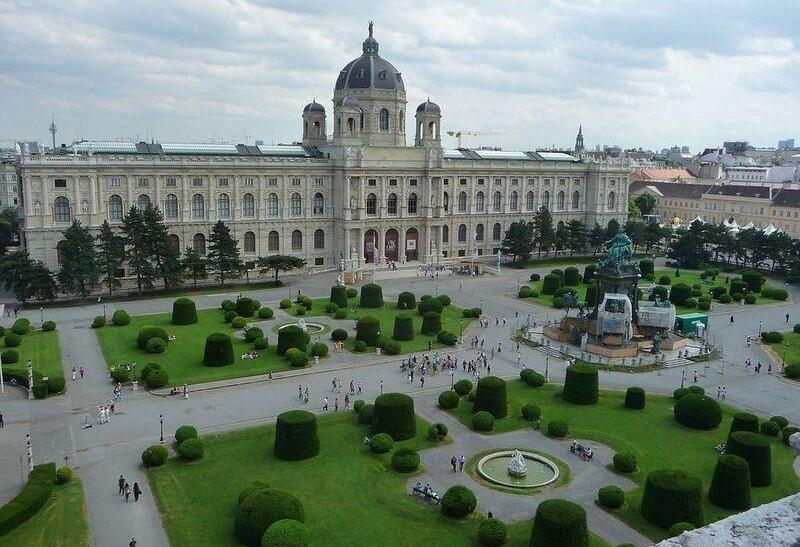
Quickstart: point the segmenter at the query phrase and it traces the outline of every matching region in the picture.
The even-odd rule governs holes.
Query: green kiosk
[[[696,335],[702,335],[707,331],[708,325],[708,317],[706,314],[698,313],[686,313],[684,314],[676,315],[675,325],[673,330],[685,336]],[[698,328],[698,324],[703,326]]]

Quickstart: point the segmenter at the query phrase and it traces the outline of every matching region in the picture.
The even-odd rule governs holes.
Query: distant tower
[[[578,155],[583,154],[585,151],[584,141],[582,133],[582,125],[580,125],[579,130],[577,135],[574,149],[574,153]]]
[[[302,116],[303,122],[303,143],[307,145],[318,146],[327,144],[326,123],[326,115],[325,108],[314,100],[308,104],[304,108]]]
[[[417,107],[415,118],[416,117],[415,146],[441,148],[440,128],[441,118],[441,111],[439,105],[433,102],[429,99]]]
[[[51,123],[49,126],[49,132],[51,133],[52,137],[52,150],[55,151],[56,147],[56,139],[57,127],[54,120],[54,115],[51,119]]]

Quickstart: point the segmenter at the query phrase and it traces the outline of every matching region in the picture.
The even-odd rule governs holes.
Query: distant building
[[[19,186],[19,181],[15,164],[11,161],[0,162],[0,210],[10,207],[18,207],[21,203],[21,198]]]
[[[780,150],[793,150],[795,146],[795,140],[796,139],[792,138],[791,139],[779,140],[778,143],[778,147],[776,147]]]
[[[634,181],[650,181],[673,182],[695,182],[697,178],[685,168],[664,168],[660,169],[639,169],[629,174],[629,180]]]
[[[722,144],[727,153],[734,155],[744,155],[749,146],[749,143],[745,141],[726,141]]]
[[[576,139],[574,151],[575,155],[578,156],[582,155],[585,151],[584,139],[582,133],[582,125],[580,125],[578,133]]]

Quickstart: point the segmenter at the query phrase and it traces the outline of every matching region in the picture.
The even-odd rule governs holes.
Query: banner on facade
[[[413,239],[410,239],[406,241],[406,250],[408,250],[412,251],[417,249],[417,241]]]

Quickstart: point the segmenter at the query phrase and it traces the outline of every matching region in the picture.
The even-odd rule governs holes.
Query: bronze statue
[[[620,270],[631,266],[636,267],[632,259],[633,255],[633,247],[632,242],[622,228],[612,239],[605,242],[606,252],[606,257],[600,260],[599,264],[599,268],[612,268],[616,270]]]

